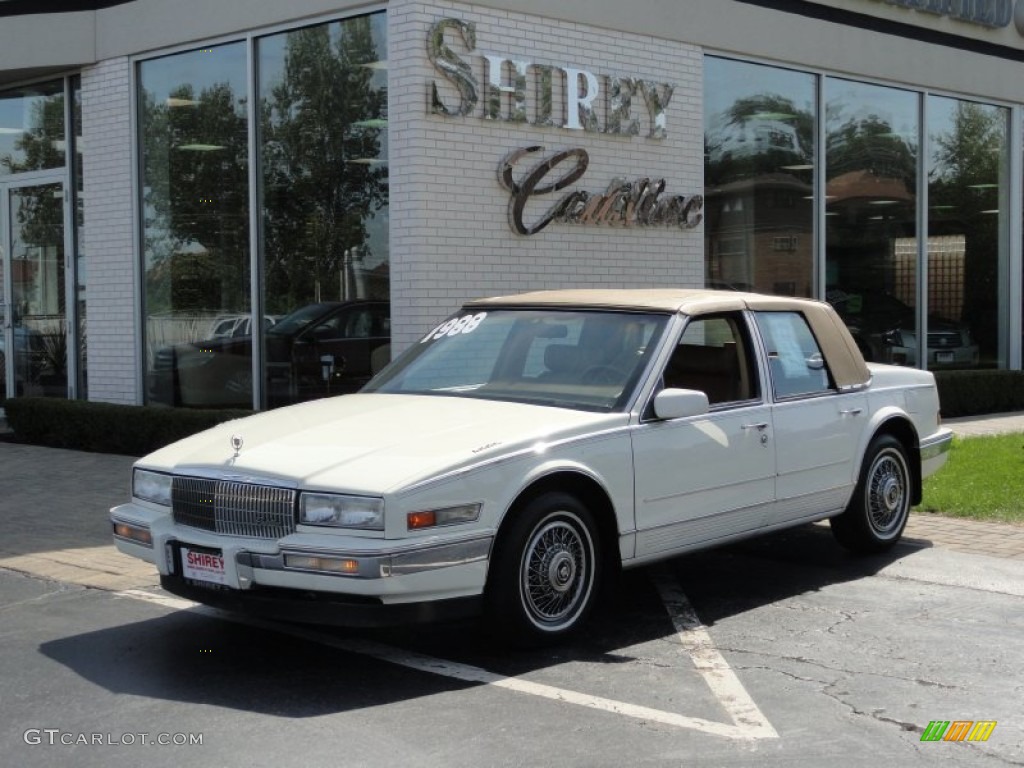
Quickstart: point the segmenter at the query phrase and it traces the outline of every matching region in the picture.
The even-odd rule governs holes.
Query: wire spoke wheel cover
[[[493,555],[485,595],[485,614],[499,641],[526,647],[554,643],[583,625],[596,600],[602,578],[602,556],[600,532],[591,510],[575,495],[558,490],[552,490],[539,495],[512,511],[506,525],[500,530]]]
[[[891,450],[885,450],[876,457],[868,473],[868,484],[865,500],[868,521],[876,535],[883,539],[892,537],[900,531],[909,508],[908,472],[902,456]]]
[[[841,544],[855,552],[866,553],[881,552],[891,547],[900,539],[908,518],[915,485],[915,476],[910,464],[906,447],[892,435],[883,434],[875,437],[865,452],[859,479],[848,506],[843,513],[830,519],[831,529]]]
[[[520,567],[520,594],[524,608],[532,621],[539,626],[554,628],[573,622],[585,603],[593,584],[593,544],[585,525],[576,516],[566,512],[555,512],[543,520],[533,531],[524,550]]]

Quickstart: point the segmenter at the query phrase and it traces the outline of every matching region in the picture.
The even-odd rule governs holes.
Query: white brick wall
[[[88,389],[90,400],[132,404],[142,402],[137,385],[137,348],[136,305],[138,294],[136,244],[133,237],[133,210],[130,63],[127,57],[105,61],[82,71],[84,222],[83,238],[87,280]]]
[[[534,236],[518,236],[508,224],[508,193],[497,182],[498,163],[512,150],[539,144],[550,150],[584,147],[590,155],[590,169],[572,187],[549,197],[550,204],[573,188],[602,193],[612,179],[666,178],[666,194],[703,194],[702,57],[699,47],[459,3],[392,0],[389,4],[389,136],[392,312],[395,347],[401,349],[465,300],[480,296],[559,287],[699,286],[703,279],[702,228],[687,231],[667,227],[619,228],[554,223]],[[426,53],[429,26],[446,16],[476,23],[477,47],[471,52],[450,32],[445,40],[471,66],[483,90],[485,53],[550,65],[582,68],[598,76],[627,76],[676,84],[667,112],[668,137],[662,140],[647,139],[647,114],[641,97],[634,97],[632,113],[640,118],[641,136],[629,137],[482,120],[482,98],[473,114],[461,119],[429,114],[430,83],[436,80],[447,104],[455,103],[454,89],[433,68]],[[565,118],[560,75],[556,70],[553,117],[558,124]],[[595,102],[602,127],[605,120],[604,93]]]

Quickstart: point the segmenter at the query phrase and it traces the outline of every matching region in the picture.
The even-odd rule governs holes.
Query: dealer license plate
[[[935,355],[936,363],[950,363],[954,362],[954,356],[953,352],[937,352]]]
[[[226,585],[226,578],[223,554],[221,550],[180,545],[182,576],[187,579],[210,584]]]

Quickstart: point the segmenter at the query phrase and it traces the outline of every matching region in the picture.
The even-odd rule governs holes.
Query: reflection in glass
[[[916,335],[916,224],[919,100],[916,94],[902,90],[829,78],[826,82],[827,97],[826,126],[826,298],[842,315],[867,360],[918,366]]]
[[[363,300],[388,300],[389,294],[387,102],[387,47],[385,15],[379,13],[277,34],[258,40],[259,104],[259,164],[262,181],[262,292],[265,311],[273,321],[306,307]],[[281,333],[267,333],[265,343],[267,404],[272,405],[356,389],[389,358],[390,328],[386,313],[368,326],[352,321],[350,326],[301,336],[286,355],[277,347]]]
[[[4,240],[4,234],[0,231],[0,408],[7,399],[7,353],[6,328],[8,320],[8,309],[4,295],[3,287],[6,280],[6,261],[5,257],[6,247]]]
[[[58,80],[0,93],[0,177],[14,173],[59,168],[65,165],[65,142],[64,81]]]
[[[711,287],[805,296],[813,295],[813,214],[815,151],[815,76],[803,73],[707,56],[705,63],[705,231],[706,284]]]
[[[195,344],[209,338],[216,324],[226,318],[244,318],[250,315],[250,286],[246,48],[241,42],[144,61],[139,66],[139,127],[142,147],[142,206],[145,273],[144,298],[148,401],[173,405],[229,405],[252,407],[252,370],[242,368],[229,378],[215,381],[219,392],[215,402],[192,398],[195,382],[209,380],[203,357],[187,354]]]
[[[5,363],[14,367],[15,391],[17,396],[67,397],[68,372],[66,313],[64,286],[64,229],[62,185],[58,183],[15,188],[9,193],[10,257],[12,300],[13,347]]]
[[[84,186],[82,140],[81,79],[79,75],[70,78],[72,98],[72,108],[71,117],[72,127],[71,136],[73,144],[71,148],[74,196],[74,230],[75,290],[76,316],[78,332],[77,345],[77,359],[78,363],[76,395],[78,399],[88,399],[87,352],[87,328],[86,263],[84,247]]]
[[[1008,231],[1008,109],[943,97],[929,96],[927,107],[929,146],[928,169],[928,337],[927,368],[956,367],[1006,367],[1006,301],[999,284],[1006,279],[1005,265]]]

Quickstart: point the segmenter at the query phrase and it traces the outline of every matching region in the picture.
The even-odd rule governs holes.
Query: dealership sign
[[[524,218],[525,208],[531,199],[559,191],[581,178],[588,168],[589,154],[581,148],[559,151],[530,165],[517,182],[513,174],[519,161],[545,150],[540,145],[516,150],[501,162],[498,173],[500,184],[510,192],[509,219],[513,229],[521,235],[534,235],[553,222],[631,227],[636,226],[664,226],[692,229],[702,221],[703,198],[699,196],[665,195],[666,179],[613,180],[604,192],[572,191],[559,198],[545,213],[529,224]]]
[[[635,77],[601,76],[579,67],[546,65],[507,55],[481,54],[484,90],[471,63],[454,51],[445,41],[446,30],[456,33],[469,53],[476,51],[476,24],[446,17],[434,23],[428,32],[427,53],[432,66],[458,93],[447,101],[442,98],[436,81],[431,83],[429,112],[448,118],[476,117],[485,120],[624,136],[640,136],[641,120],[633,111],[641,101],[647,116],[646,139],[661,140],[667,136],[666,110],[674,94],[674,85]],[[569,191],[557,199],[544,213],[527,222],[526,207],[531,201],[562,190],[582,178],[589,166],[589,155],[584,148],[565,149],[542,158],[543,147],[533,146],[514,151],[499,163],[498,182],[510,193],[509,220],[512,229],[523,236],[536,234],[553,222],[628,227],[665,226],[691,230],[701,222],[702,196],[665,195],[666,179],[638,178],[634,180],[612,179],[603,192]],[[554,77],[562,78],[564,103],[558,120],[554,114]],[[532,72],[537,82],[535,104],[528,104],[527,79]],[[606,108],[603,123],[595,105],[604,97]],[[504,80],[504,72],[512,73],[509,82]]]
[[[893,5],[959,20],[987,27],[1000,28],[1008,26],[1014,16],[1014,0],[879,0],[888,5]]]
[[[632,113],[634,99],[642,99],[649,117],[648,138],[660,139],[666,136],[665,111],[673,95],[674,85],[629,77],[601,77],[578,67],[555,67],[501,55],[482,55],[485,65],[485,90],[481,101],[479,83],[471,65],[451,49],[444,41],[445,30],[451,29],[458,32],[468,50],[474,52],[476,45],[476,24],[447,17],[433,24],[428,35],[428,56],[435,69],[457,89],[459,96],[457,104],[448,105],[442,101],[436,83],[432,84],[431,109],[433,113],[451,117],[464,117],[476,112],[482,119],[527,123],[527,76],[531,71],[536,75],[539,86],[534,120],[529,124],[540,126],[557,126],[553,116],[553,79],[558,71],[564,77],[565,93],[564,128],[613,134],[639,135],[639,121]],[[594,104],[601,92],[602,81],[608,98],[607,118],[604,126],[600,125]],[[503,83],[502,75],[506,62],[513,73],[511,84]],[[503,94],[511,95],[511,109],[502,113],[501,104]]]
[[[1013,23],[1020,34],[1024,35],[1024,0],[872,0],[872,1],[951,19],[991,29],[1001,29],[1009,27]]]

